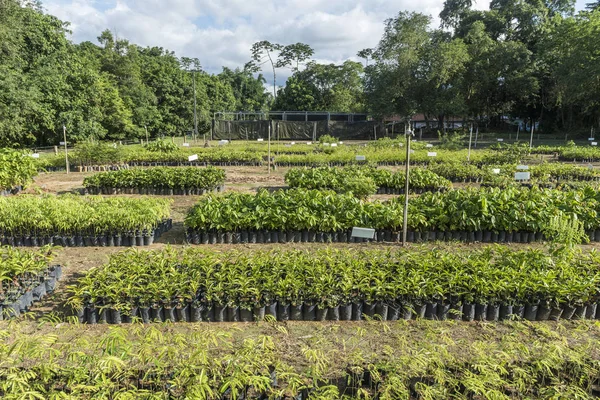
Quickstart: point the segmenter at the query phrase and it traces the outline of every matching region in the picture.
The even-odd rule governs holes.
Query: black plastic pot
[[[265,307],[263,306],[255,306],[253,310],[253,317],[255,321],[260,321],[264,320],[265,316]]]
[[[585,318],[588,319],[594,319],[597,312],[597,303],[591,303],[593,304],[588,304],[586,310],[586,314]]]
[[[564,305],[563,308],[562,318],[566,320],[570,320],[574,318],[573,317],[576,311],[576,307],[569,305]]]
[[[290,307],[289,303],[287,304],[278,301],[277,306],[277,317],[279,321],[288,321],[290,317]]]
[[[215,303],[214,305],[213,303],[214,321],[217,322],[225,322],[227,318],[227,307],[224,305]]]
[[[352,305],[352,320],[355,321],[360,321],[362,320],[363,312],[363,302],[359,301],[357,302],[353,302]]]
[[[187,304],[185,306],[181,306],[175,307],[175,316],[177,317],[177,321],[180,322],[190,322],[189,312],[190,308]]]
[[[228,306],[227,309],[227,320],[230,322],[239,322],[239,307],[237,306]]]
[[[240,232],[240,243],[248,243],[249,241],[249,232],[245,230],[244,230]]]
[[[574,320],[579,320],[584,319],[586,314],[587,308],[584,304],[583,306],[577,306],[574,314],[573,317]]]
[[[121,314],[120,310],[115,309],[111,309],[110,311],[110,315],[111,323],[114,324],[121,324],[122,322]]]
[[[324,308],[318,307],[316,309],[316,320],[319,321],[326,321],[327,319],[328,312],[328,308]]]
[[[85,312],[86,318],[86,323],[92,325],[97,324],[97,319],[98,315],[97,314],[97,310],[95,307],[91,306],[86,308],[86,314]]]
[[[339,319],[343,321],[348,321],[352,320],[352,303],[350,303],[339,306]]]
[[[437,302],[428,302],[426,304],[425,319],[432,320],[437,319],[437,306],[438,306]]]
[[[240,308],[239,311],[240,322],[252,322],[253,320],[253,314],[252,310],[249,310],[245,308]]]
[[[277,318],[277,302],[273,302],[273,303],[266,305],[265,310],[265,314],[274,317],[276,320]]]
[[[545,304],[541,304],[538,309],[537,315],[536,316],[536,320],[539,321],[547,321],[550,317],[550,315],[552,311],[551,307]]]
[[[363,304],[363,315],[372,319],[373,318],[375,314],[376,304],[375,302],[371,303],[364,301]]]
[[[148,307],[139,307],[139,309],[140,317],[143,323],[149,323],[151,320],[150,312],[150,308]]]
[[[150,310],[150,315],[152,322],[163,322],[164,320],[164,315],[163,308],[161,307],[151,307]]]
[[[388,320],[389,308],[388,304],[382,301],[378,301],[375,305],[375,313],[374,317],[377,319],[381,319],[382,321],[386,321]]]
[[[492,237],[492,232],[490,231],[484,231],[482,237],[482,241],[486,243],[492,242],[491,241]]]
[[[201,305],[197,305],[192,304],[191,306],[190,304],[190,322],[194,323],[201,322],[202,320],[202,312],[204,307]]]
[[[549,320],[554,321],[558,321],[563,313],[564,309],[561,307],[553,307],[551,310],[549,317]]]
[[[317,309],[316,305],[305,303],[303,307],[303,317],[304,321],[315,321],[317,318],[316,313],[316,309]]]
[[[475,320],[476,308],[475,304],[470,303],[466,303],[464,304],[463,305],[463,314],[462,318],[464,322],[465,321],[469,322]]]
[[[413,310],[413,317],[415,318],[424,319],[426,314],[427,306],[426,302],[422,304],[418,303],[414,303],[412,304]]]
[[[512,318],[513,310],[513,306],[511,305],[506,305],[504,304],[500,306],[499,315],[499,320],[503,321],[504,320],[508,320],[506,319]]]
[[[452,320],[457,321],[461,320],[463,315],[463,305],[461,304],[451,304],[449,307],[448,313],[447,315],[448,319]]]
[[[303,320],[303,314],[302,305],[300,304],[298,305],[291,305],[290,308],[290,320],[295,321],[299,321]]]
[[[477,303],[475,306],[475,320],[480,321],[485,321],[487,317],[487,314],[488,304],[483,304]]]
[[[537,320],[537,316],[539,305],[535,304],[527,304],[529,305],[525,305],[524,314],[524,318],[529,321],[535,321]]]
[[[106,308],[97,308],[97,323],[102,324],[107,324],[108,322],[108,312]]]
[[[87,322],[87,309],[86,307],[82,307],[82,308],[75,310],[74,314],[77,318],[79,323],[82,324]],[[0,322],[2,319],[2,305],[0,305]]]
[[[340,319],[340,311],[338,306],[334,307],[331,307],[327,309],[327,320],[334,321],[339,321]]]
[[[500,310],[500,305],[494,304],[489,304],[487,308],[487,313],[486,320],[492,322],[496,322],[499,320]]]
[[[46,294],[46,288],[45,283],[42,282],[32,290],[32,293],[34,300],[38,301],[42,299]]]
[[[201,311],[202,321],[209,322],[214,322],[215,320],[215,312],[214,308],[212,304],[202,304],[201,309]]]
[[[443,321],[447,320],[450,309],[450,304],[437,303],[437,319]]]
[[[523,305],[517,305],[513,306],[513,315],[514,317],[523,319],[525,314],[525,306]]]

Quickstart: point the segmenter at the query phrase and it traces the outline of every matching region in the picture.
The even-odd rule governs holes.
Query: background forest
[[[440,121],[452,116],[476,120],[494,127],[507,117],[537,121],[544,133],[589,131],[590,127],[600,125],[600,13],[599,3],[589,4],[588,10],[575,13],[573,0],[493,0],[488,11],[472,10],[470,0],[447,0],[440,16],[441,27],[432,28],[431,17],[417,13],[401,12],[385,22],[384,34],[376,48],[359,50],[357,61],[348,60],[339,65],[318,63],[310,59],[314,52],[309,46],[301,43],[285,46],[264,41],[252,47],[252,60],[238,69],[225,68],[218,74],[203,72],[199,58],[177,57],[173,52],[159,47],[140,47],[105,31],[99,34],[98,43],[84,42],[75,45],[68,38],[68,24],[44,12],[41,4],[9,0],[0,0],[0,146],[38,146],[56,144],[62,137],[62,126],[66,124],[69,141],[81,141],[89,138],[117,140],[144,137],[146,128],[152,137],[190,132],[193,128],[194,79],[200,134],[208,130],[214,112],[276,110],[367,112],[377,120],[392,115],[407,116],[418,114]],[[265,90],[265,82],[281,68],[292,68],[292,74],[285,86],[276,88],[272,94]]]

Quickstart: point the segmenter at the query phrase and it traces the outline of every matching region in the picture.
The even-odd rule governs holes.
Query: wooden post
[[[405,198],[403,214],[403,221],[402,246],[406,246],[407,238],[407,227],[408,213],[409,191],[410,159],[410,149],[411,137],[412,133],[408,130],[406,133],[406,159],[405,182]]]
[[[66,169],[66,173],[69,174],[70,172],[70,168],[68,158],[67,142],[66,133],[66,127],[67,126],[63,125],[63,133],[64,145],[65,155]]]
[[[271,121],[269,121],[268,134],[268,175],[271,175]]]
[[[469,143],[468,152],[467,161],[469,161],[470,163],[471,147],[472,143],[473,129],[473,125],[471,124],[470,128]]]

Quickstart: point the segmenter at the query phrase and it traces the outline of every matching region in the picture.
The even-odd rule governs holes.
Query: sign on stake
[[[198,160],[198,155],[196,154],[189,156],[188,159],[189,162],[196,161]]]
[[[353,227],[351,234],[351,237],[367,239],[373,239],[375,234],[375,230],[374,229],[366,228]]]

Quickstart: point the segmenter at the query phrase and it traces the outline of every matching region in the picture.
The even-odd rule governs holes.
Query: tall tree
[[[298,71],[300,63],[304,62],[314,55],[314,50],[308,45],[303,43],[289,44],[282,48],[276,65],[280,68],[288,66],[292,66],[292,71]]]
[[[255,71],[265,64],[269,63],[271,66],[273,74],[273,95],[275,99],[277,97],[276,88],[277,90],[276,77],[276,68],[278,68],[278,54],[283,48],[282,44],[272,43],[268,41],[255,42],[251,49],[252,57],[255,64],[251,67]]]

